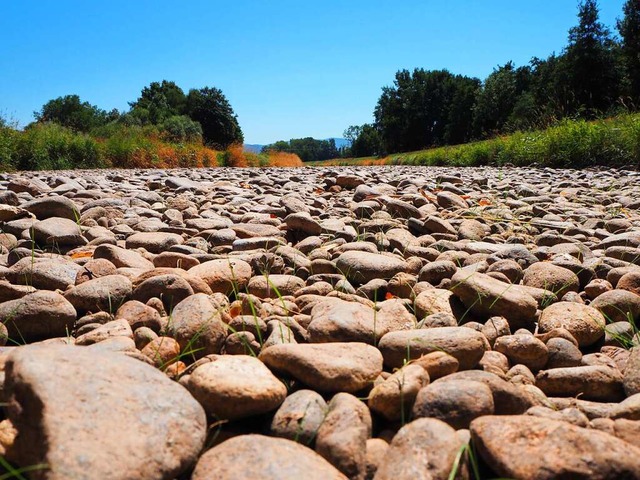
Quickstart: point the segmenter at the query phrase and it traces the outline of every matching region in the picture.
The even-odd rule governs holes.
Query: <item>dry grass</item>
[[[278,167],[299,167],[303,166],[303,162],[301,160],[298,155],[292,153],[271,151],[267,154],[268,156],[268,160],[269,166]]]

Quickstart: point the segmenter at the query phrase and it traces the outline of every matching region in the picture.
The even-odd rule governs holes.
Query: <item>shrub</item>
[[[190,119],[189,117],[183,115],[181,116],[173,116],[167,119],[161,126],[161,130],[163,130],[163,137],[172,142],[202,142],[202,128],[199,123]]]
[[[260,166],[286,167],[298,167],[303,165],[303,163],[299,156],[293,153],[270,151],[266,156],[266,166],[261,162]]]
[[[6,122],[6,120],[0,115],[0,170],[12,170],[15,168],[15,164],[14,164],[19,133]]]
[[[53,123],[49,124],[35,124],[18,135],[14,161],[16,168],[23,170],[44,170],[74,168],[97,168],[105,166],[100,158],[99,147],[97,141],[85,134],[76,133],[62,126]]]

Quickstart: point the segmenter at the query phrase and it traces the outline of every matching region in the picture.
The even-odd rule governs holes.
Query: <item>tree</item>
[[[473,125],[475,135],[479,137],[486,137],[491,136],[503,131],[505,125],[514,108],[517,99],[516,82],[516,75],[514,66],[512,62],[508,63],[494,70],[487,78],[478,96],[476,104],[474,108]]]
[[[267,145],[263,147],[262,152],[275,151],[281,151],[296,154],[305,162],[326,160],[339,157],[340,153],[336,146],[334,139],[324,140],[318,140],[311,137],[293,139],[286,141],[278,141],[273,144]]]
[[[202,134],[204,142],[209,145],[225,148],[234,143],[243,143],[243,136],[242,132],[232,108],[228,101],[220,89],[205,87],[200,89],[191,89],[187,97],[187,114],[193,120],[199,122],[202,128]]]
[[[156,125],[160,124],[170,117],[186,114],[187,98],[181,88],[171,81],[162,80],[162,82],[152,82],[148,87],[144,87],[139,98],[134,102],[130,102],[131,114],[139,119],[143,125],[149,123]]]
[[[361,126],[351,126],[346,129],[343,134],[344,138],[350,141],[350,147],[348,151],[351,156],[356,157],[361,157],[377,155],[381,154],[381,147],[379,134],[374,125],[369,124],[365,124]]]
[[[583,108],[585,116],[593,117],[610,109],[618,99],[620,91],[620,73],[619,66],[616,60],[615,45],[606,26],[599,21],[599,12],[596,0],[584,0],[579,6],[578,14],[579,24],[569,30],[569,43],[565,50],[564,59],[566,82],[572,94],[572,110],[579,113]]]
[[[630,95],[635,104],[635,108],[640,108],[640,2],[637,0],[627,0],[624,5],[623,9],[624,17],[617,20],[617,28],[622,40],[621,49]]]
[[[343,138],[348,141],[350,145],[352,145],[360,135],[362,131],[363,126],[352,125],[345,129],[343,133]]]
[[[34,112],[34,116],[37,122],[41,123],[48,122],[53,122],[79,132],[87,132],[94,128],[105,124],[109,121],[118,116],[117,110],[108,113],[101,109],[87,102],[82,102],[78,95],[67,95],[49,101],[43,105],[40,111]]]
[[[164,121],[162,128],[169,140],[177,142],[192,141],[202,141],[202,126],[188,117],[189,116],[173,116]]]
[[[474,103],[479,80],[452,74],[446,70],[427,71],[423,69],[415,69],[412,74],[405,70],[397,72],[393,87],[385,87],[374,111],[375,125],[380,135],[383,149],[390,152],[409,151],[454,142],[460,142],[469,138],[472,129],[467,112]]]
[[[472,137],[473,125],[473,118],[471,114],[474,106],[477,101],[477,97],[481,84],[480,79],[457,75],[455,78],[455,84],[448,109],[446,125],[443,140],[443,144],[458,144],[470,141]]]

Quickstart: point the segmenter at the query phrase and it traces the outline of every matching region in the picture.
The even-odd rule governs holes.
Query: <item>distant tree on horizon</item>
[[[336,158],[340,156],[340,152],[336,146],[335,139],[321,140],[315,139],[311,137],[304,137],[306,138],[292,139],[288,141],[281,140],[265,146],[262,148],[262,152],[266,153],[270,151],[278,151],[297,154],[303,162],[318,161]]]

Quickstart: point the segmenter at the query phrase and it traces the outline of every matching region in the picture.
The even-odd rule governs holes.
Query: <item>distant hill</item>
[[[266,145],[259,144],[244,144],[244,151],[254,153],[260,153],[262,149]],[[333,138],[335,142],[338,149],[342,148],[344,146],[350,146],[350,141],[343,138]],[[332,138],[322,139],[325,140],[329,140]]]
[[[244,144],[244,151],[247,152],[256,153],[260,153],[264,145],[256,144]]]

